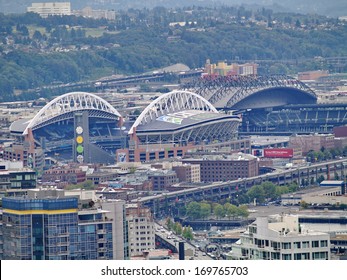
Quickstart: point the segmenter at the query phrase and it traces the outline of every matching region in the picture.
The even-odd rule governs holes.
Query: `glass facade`
[[[29,260],[46,260],[113,259],[112,226],[112,222],[105,219],[105,214],[96,209],[94,210],[89,210],[87,216],[82,211],[78,213],[78,198],[37,199],[27,199],[3,198],[2,226],[0,228],[3,238],[3,246],[0,251],[0,259]]]

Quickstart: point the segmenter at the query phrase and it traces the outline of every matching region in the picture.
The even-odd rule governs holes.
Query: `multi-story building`
[[[66,182],[66,184],[77,184],[86,181],[86,172],[77,167],[69,166],[64,167],[58,166],[60,167],[55,167],[48,170],[45,170],[42,176],[42,183],[57,182]]]
[[[206,62],[205,67],[205,73],[209,75],[227,76],[230,75],[257,75],[257,72],[258,64],[253,63],[239,64],[235,63],[229,64],[223,61],[221,61],[216,64],[211,64],[209,58]]]
[[[148,177],[152,182],[153,190],[154,191],[163,191],[167,189],[169,187],[176,183],[178,183],[177,173],[171,170],[156,170],[154,171],[149,172]]]
[[[128,224],[129,238],[129,244],[130,256],[137,256],[141,255],[146,251],[150,251],[155,249],[155,231],[153,218],[150,209],[146,208],[140,208],[139,205],[130,204],[126,206],[126,215]]]
[[[19,161],[2,161],[0,164],[0,196],[10,196],[15,193],[22,192],[26,192],[28,189],[32,189],[36,187],[36,182],[37,176],[35,171],[29,168],[23,168],[23,162]]]
[[[291,136],[289,139],[289,146],[292,147],[296,147],[301,148],[303,156],[304,155],[306,155],[310,150],[317,151],[321,150],[323,148],[328,150],[334,148],[335,146],[334,139],[334,135],[332,134],[313,134],[311,135],[299,135]],[[319,114],[319,112],[316,113]]]
[[[44,161],[44,153],[42,149],[43,148],[35,147],[27,143],[19,143],[17,144],[13,144],[10,146],[4,148],[3,153],[3,159],[5,160],[16,161],[22,161],[25,167],[40,169],[43,169]]]
[[[183,164],[181,165],[177,165],[172,167],[172,170],[175,171],[179,180],[179,182],[190,182],[188,183],[195,182],[200,182],[200,165],[198,164]]]
[[[259,174],[259,166],[257,157],[248,154],[238,153],[237,154],[227,155],[218,155],[214,156],[210,155],[199,158],[191,158],[183,159],[182,162],[187,163],[200,165],[200,173],[202,182],[212,182],[221,181],[236,180],[240,178],[246,178],[256,176]]]
[[[255,222],[248,226],[247,230],[243,233],[238,241],[232,245],[232,250],[229,256],[231,259],[244,260],[251,260],[255,259],[268,260],[328,260],[331,258],[330,251],[330,237],[329,233],[324,233],[305,230],[299,223],[298,216],[288,215],[289,216],[258,217]]]
[[[27,7],[27,12],[29,12],[38,13],[41,17],[46,18],[49,16],[54,15],[71,15],[71,3],[69,2],[49,2],[45,3],[32,3],[30,7]]]
[[[79,11],[74,11],[74,14],[77,16],[81,16],[89,18],[100,19],[104,18],[108,20],[115,20],[116,18],[116,12],[113,10],[95,10],[90,7],[86,7]]]
[[[46,194],[36,192],[28,193],[28,197],[2,198],[2,206],[0,232],[1,243],[0,252],[0,259],[27,260],[71,260],[76,259],[80,260],[87,259],[124,259],[128,257],[123,253],[127,248],[125,236],[126,236],[124,201],[120,203],[114,202],[109,202],[102,207],[92,207],[85,209],[78,209],[78,197],[64,197],[61,190],[55,194],[53,190],[49,190]],[[121,253],[116,252],[120,249]]]

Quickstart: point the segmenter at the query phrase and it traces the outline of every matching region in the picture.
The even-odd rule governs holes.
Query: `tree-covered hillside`
[[[116,21],[96,20],[73,16],[42,18],[34,14],[12,15],[0,15],[0,90],[1,100],[12,100],[18,98],[26,98],[31,96],[20,95],[21,92],[51,84],[70,83],[86,80],[91,80],[114,73],[123,74],[141,73],[177,63],[183,63],[192,68],[202,67],[208,58],[213,62],[224,60],[231,62],[254,61],[259,63],[259,74],[293,74],[299,71],[321,69],[335,71],[334,65],[325,64],[321,58],[347,56],[347,25],[341,21],[316,15],[304,16],[299,14],[275,13],[271,10],[263,9],[253,12],[241,7],[203,8],[199,6],[185,9],[167,9],[163,8],[130,10],[118,14]],[[346,66],[341,66],[338,71],[347,71]]]

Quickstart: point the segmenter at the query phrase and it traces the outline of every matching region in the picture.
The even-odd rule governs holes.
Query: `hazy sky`
[[[130,7],[134,7],[136,8],[146,6],[150,8],[160,5],[165,7],[176,6],[182,6],[195,5],[197,6],[214,5],[218,3],[223,4],[238,5],[242,4],[262,6],[272,8],[273,10],[303,13],[316,13],[324,15],[336,17],[339,16],[347,16],[347,0],[267,0],[70,0],[73,9],[80,9],[88,5],[95,8],[112,9],[126,9]],[[7,13],[24,13],[27,7],[33,2],[66,2],[69,0],[0,0],[0,12]]]

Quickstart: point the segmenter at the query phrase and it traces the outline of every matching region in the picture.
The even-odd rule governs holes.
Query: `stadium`
[[[130,128],[128,133],[130,142],[129,148],[117,151],[119,162],[122,159],[129,161],[145,161],[184,156],[185,152],[195,147],[209,144],[215,142],[225,142],[236,138],[238,127],[241,121],[240,117],[231,113],[227,114],[220,112],[209,102],[204,98],[192,92],[179,90],[177,90],[162,95],[150,103],[139,116]]]
[[[203,97],[220,110],[238,110],[242,115],[242,123],[239,127],[239,133],[243,135],[262,134],[276,134],[283,135],[315,133],[333,133],[333,128],[347,124],[347,107],[343,104],[324,104],[319,102],[319,99],[315,92],[304,83],[292,77],[284,75],[278,75],[274,76],[208,76],[197,79],[182,85],[181,89],[195,92]]]
[[[20,119],[12,123],[10,127],[10,132],[16,139],[16,143],[15,147],[22,147],[21,152],[15,151],[9,152],[5,154],[8,159],[21,159],[27,162],[29,155],[32,160],[37,162],[38,152],[41,149],[46,157],[58,158],[60,160],[68,161],[109,163],[114,162],[115,154],[115,150],[125,146],[125,138],[121,129],[122,122],[122,118],[118,111],[107,102],[94,94],[82,92],[72,92],[59,96],[48,103],[31,119]],[[17,157],[20,153],[21,158]]]
[[[235,133],[240,122],[239,116],[221,113],[211,104],[202,97],[194,93],[186,91],[175,91],[162,95],[147,106],[135,121],[126,123],[120,113],[106,101],[94,94],[82,92],[73,92],[65,94],[54,99],[47,104],[31,119],[20,119],[14,122],[10,127],[11,134],[16,137],[16,150],[8,151],[4,154],[7,159],[23,160],[27,165],[31,160],[33,167],[42,165],[42,157],[82,163],[113,163],[117,161],[141,161],[183,156],[186,151],[197,145],[226,141],[235,138]],[[42,150],[43,155],[37,151]],[[17,151],[20,146],[22,151]]]
[[[41,149],[45,157],[51,157],[59,160],[88,163],[140,162],[183,157],[185,153],[204,148],[207,145],[222,145],[237,140],[239,134],[285,134],[315,132],[331,132],[333,127],[346,123],[347,113],[346,106],[317,104],[317,95],[302,82],[286,76],[258,77],[251,76],[231,77],[204,77],[183,85],[181,89],[162,94],[150,103],[134,121],[122,115],[111,105],[97,95],[83,92],[71,92],[55,98],[46,105],[31,119],[21,119],[14,122],[10,128],[12,135],[16,137],[17,145],[13,145],[12,151],[5,151],[4,156],[7,159],[23,160],[25,164],[30,161],[39,161],[40,156],[36,149]]]

